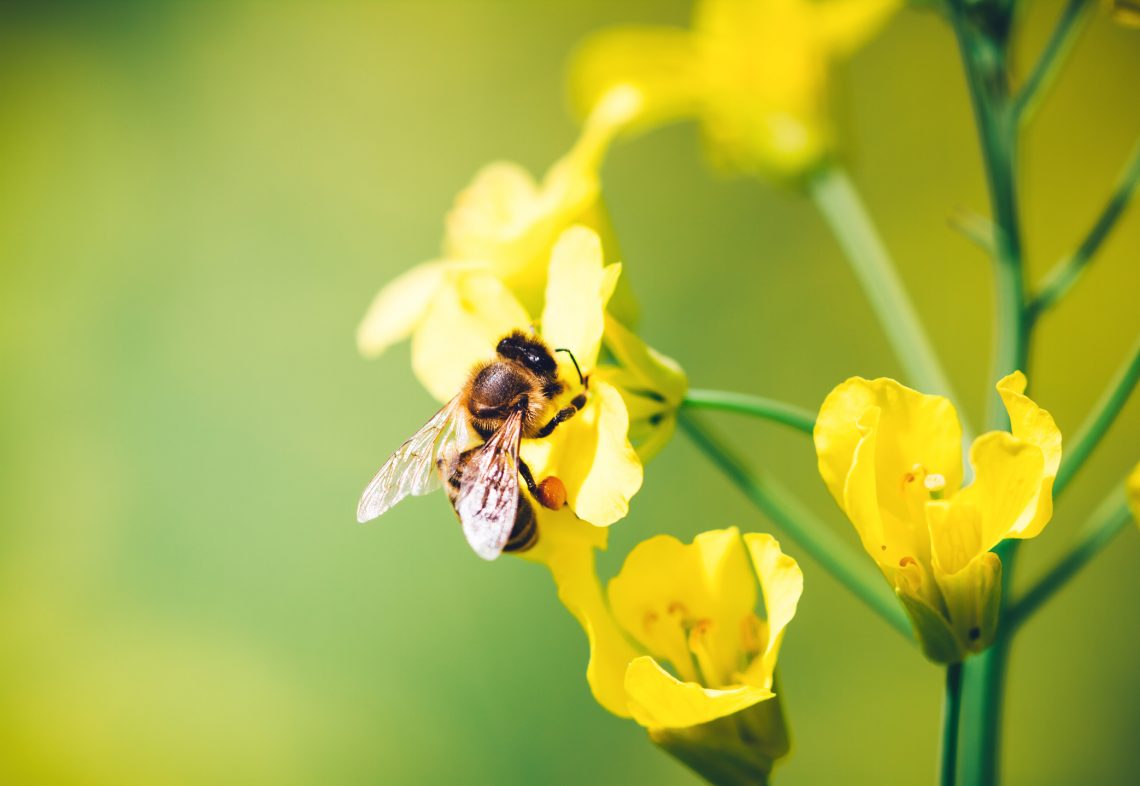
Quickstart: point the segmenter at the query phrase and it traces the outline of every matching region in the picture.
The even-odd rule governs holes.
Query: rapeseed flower
[[[1012,433],[994,431],[976,438],[969,452],[975,480],[962,489],[961,429],[956,412],[947,398],[918,393],[891,379],[849,379],[830,393],[819,411],[814,436],[820,472],[830,492],[856,528],[865,550],[876,562],[907,611],[928,658],[942,663],[956,662],[989,646],[997,629],[1001,586],[1001,560],[991,549],[1006,538],[1035,538],[1052,516],[1052,489],[1061,458],[1061,435],[1052,417],[1024,394],[1027,379],[1018,371],[1000,380],[996,387],[1008,411]]]
[[[784,631],[794,615],[802,589],[802,574],[796,562],[782,553],[776,540],[767,534],[740,534],[736,527],[699,534],[690,545],[663,534],[636,545],[604,593],[594,571],[593,549],[604,547],[604,540],[583,530],[580,523],[565,519],[553,521],[530,557],[548,564],[558,583],[560,599],[582,624],[591,643],[587,678],[596,700],[613,714],[631,718],[647,729],[652,739],[702,774],[730,771],[751,774],[746,782],[763,782],[776,760],[788,752],[788,739],[775,689],[775,669]],[[764,618],[756,613],[757,599],[763,599]]]

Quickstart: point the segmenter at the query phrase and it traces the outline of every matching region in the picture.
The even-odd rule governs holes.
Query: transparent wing
[[[357,508],[357,520],[362,523],[378,517],[408,495],[423,495],[439,487],[441,482],[437,464],[441,461],[447,466],[466,448],[470,440],[470,431],[461,409],[460,396],[456,396],[442,408],[386,461],[364,490]]]
[[[471,457],[464,468],[454,505],[469,544],[480,557],[489,560],[495,559],[502,551],[508,540],[515,521],[519,498],[518,455],[522,424],[522,411],[516,411],[510,415],[504,423]]]

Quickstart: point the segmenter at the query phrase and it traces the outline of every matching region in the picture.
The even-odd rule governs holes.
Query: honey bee
[[[520,439],[544,438],[581,409],[586,401],[586,382],[569,350],[551,350],[538,338],[517,330],[498,341],[495,359],[474,367],[462,389],[388,459],[366,487],[358,504],[357,519],[362,523],[378,517],[408,495],[424,495],[444,484],[468,543],[479,556],[490,561],[504,551],[521,551],[533,546],[538,537],[534,510],[519,485],[520,474],[531,496],[542,506],[556,510],[566,503],[566,489],[559,479],[552,476],[537,484],[528,466],[519,456]],[[553,402],[564,392],[564,384],[558,380],[554,352],[569,352],[584,391],[550,417],[545,417]],[[475,446],[472,433],[484,441]]]

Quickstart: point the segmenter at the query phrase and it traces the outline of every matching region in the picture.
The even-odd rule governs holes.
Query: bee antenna
[[[556,348],[554,352],[563,352],[569,355],[570,358],[579,377],[580,384],[585,385],[585,380],[577,361],[572,351],[567,348]]]

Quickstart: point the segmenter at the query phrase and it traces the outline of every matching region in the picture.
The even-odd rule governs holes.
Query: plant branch
[[[744,414],[773,421],[812,435],[816,418],[813,413],[800,407],[771,399],[746,394],[715,390],[692,389],[687,392],[682,406],[694,409],[712,409]]]
[[[1028,359],[1028,322],[1025,318],[1025,299],[1016,171],[1018,118],[1011,103],[1006,45],[1013,7],[1006,5],[999,20],[979,18],[963,0],[950,0],[948,10],[958,44],[977,128],[994,223],[995,325],[995,348],[991,370],[991,382],[1017,369],[1024,369]],[[1010,641],[1001,630],[991,648],[965,664],[964,679],[970,716],[964,741],[965,783],[969,786],[993,786],[998,780],[1002,705]],[[1008,596],[1017,549],[1012,539],[995,549],[1002,561],[1002,603]],[[997,395],[990,395],[987,408],[987,428],[1005,430],[1009,420]]]
[[[1057,263],[1046,276],[1038,292],[1028,305],[1027,316],[1031,321],[1036,321],[1040,315],[1061,300],[1076,283],[1127,207],[1140,179],[1140,138],[1134,145],[1109,200],[1089,232],[1074,252]]]
[[[755,473],[696,416],[686,409],[678,414],[678,422],[695,444],[729,479],[747,498],[797,542],[804,550],[889,624],[908,639],[913,639],[909,621],[886,584],[867,558],[857,552],[775,479]]]
[[[1055,594],[1106,546],[1119,533],[1130,523],[1132,517],[1121,485],[1099,505],[1078,535],[1072,548],[1063,556],[1020,598],[1011,605],[1005,621],[1010,635],[1027,621],[1035,611]]]
[[[846,255],[857,277],[910,381],[925,392],[942,394],[959,403],[918,315],[899,278],[895,266],[854,185],[843,169],[833,166],[820,171],[809,181],[809,191]]]
[[[1070,51],[1090,14],[1084,13],[1092,9],[1093,3],[1088,0],[1069,0],[1050,38],[1029,75],[1014,99],[1014,111],[1024,123],[1031,116],[1045,95],[1049,86],[1053,83],[1061,65]]]
[[[1118,370],[1078,431],[1071,448],[1066,449],[1054,484],[1053,497],[1058,498],[1094,450],[1126,403],[1140,378],[1140,337],[1132,346],[1131,355]]]

